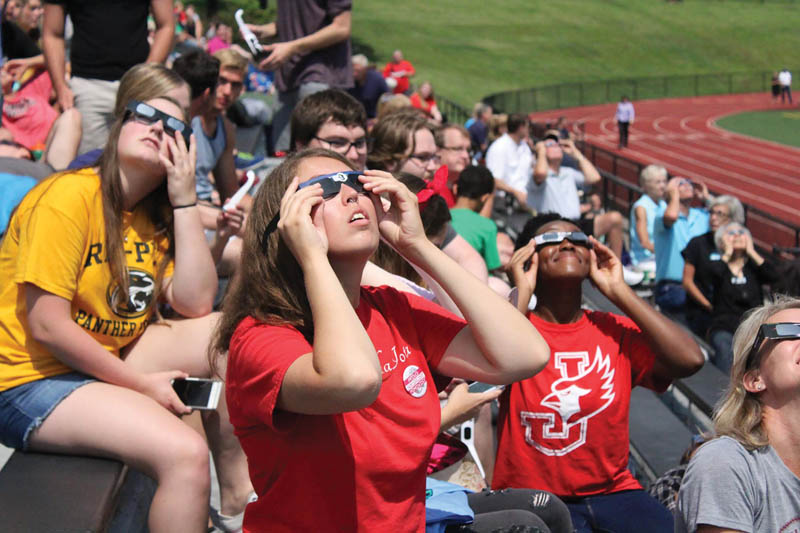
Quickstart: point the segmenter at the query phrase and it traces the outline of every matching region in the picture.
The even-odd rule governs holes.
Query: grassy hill
[[[497,91],[567,82],[633,77],[737,71],[775,70],[798,63],[796,50],[800,50],[800,5],[793,3],[722,2],[703,0],[668,2],[661,0],[559,0],[548,2],[533,0],[353,0],[353,46],[382,67],[397,47],[417,67],[416,81],[431,79],[437,92],[468,107],[483,96]],[[221,15],[226,19],[239,4],[247,8],[248,20],[271,15],[256,10],[257,0],[223,1]],[[276,4],[270,1],[271,12]]]

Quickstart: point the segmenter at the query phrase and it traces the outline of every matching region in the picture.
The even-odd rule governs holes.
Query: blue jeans
[[[710,343],[714,351],[711,358],[713,364],[723,372],[730,376],[733,360],[732,344],[733,338],[733,333],[725,330],[717,329],[710,332]]]
[[[612,533],[642,532],[653,533],[673,533],[674,523],[672,515],[663,505],[643,490],[630,490],[606,494],[586,497],[566,502],[572,518],[574,530],[578,533],[591,533],[595,532]]]
[[[31,433],[41,425],[47,417],[60,402],[79,387],[98,380],[77,372],[71,372],[34,381],[0,392],[0,442],[15,449],[27,450]]]

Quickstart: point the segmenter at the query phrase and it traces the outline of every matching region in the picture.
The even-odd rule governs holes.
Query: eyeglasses
[[[563,242],[565,239],[574,244],[590,249],[592,248],[591,244],[587,235],[582,232],[548,232],[534,237],[534,241],[536,244],[536,250],[538,251],[543,247]]]
[[[360,171],[348,171],[344,172],[339,172],[318,176],[300,184],[297,191],[319,183],[322,188],[322,196],[325,201],[338,195],[343,185],[347,185],[359,194],[369,194],[364,185],[358,178],[365,174]],[[262,235],[260,244],[263,252],[266,253],[267,249],[268,236],[276,230],[280,217],[280,211],[278,211],[269,222]]]
[[[175,132],[180,133],[184,138],[188,146],[192,132],[191,128],[188,124],[145,103],[135,100],[131,100],[126,107],[126,116],[133,115],[135,121],[147,125],[151,125],[159,121],[161,121],[167,134],[175,138]]]
[[[469,146],[461,146],[451,147],[443,146],[439,149],[455,152],[462,152],[469,153],[471,147]]]
[[[758,358],[756,357],[763,341],[768,339],[773,340],[778,340],[795,339],[800,338],[800,323],[775,323],[771,324],[762,324],[759,329],[746,361],[745,369],[749,369],[756,366]]]
[[[729,218],[730,216],[728,212],[724,210],[714,209],[713,208],[710,212],[710,216],[716,216],[722,218]]]
[[[432,153],[434,154],[413,154],[408,157],[408,159],[414,159],[418,161],[423,167],[428,165],[430,162],[439,163],[440,159],[438,154]]]
[[[315,136],[313,138],[321,142],[328,144],[331,150],[341,154],[346,154],[352,146],[359,153],[367,152],[367,141],[365,137],[363,137],[351,142],[346,139],[338,138],[326,139]]]
[[[742,235],[746,234],[746,230],[742,229],[733,229],[726,231],[727,235]]]
[[[683,178],[685,179],[681,179],[678,181],[678,185],[681,186],[685,185],[692,186],[693,184],[693,182],[691,180],[687,179]]]

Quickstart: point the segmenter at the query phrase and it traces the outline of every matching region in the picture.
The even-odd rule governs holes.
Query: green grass
[[[670,3],[659,0],[563,0],[544,2],[537,0],[364,0],[354,2],[353,42],[373,60],[383,65],[396,47],[417,67],[416,81],[430,79],[438,92],[468,107],[483,96],[503,90],[582,81],[651,76],[779,69],[784,64],[797,65],[796,49],[800,49],[800,34],[797,30],[800,6],[792,4],[756,4],[733,2],[692,2]]]
[[[725,72],[765,71],[797,66],[800,37],[796,24],[800,18],[800,3],[777,3],[641,0],[442,0],[354,0],[352,45],[382,67],[398,47],[417,69],[416,82],[431,79],[437,93],[468,107],[488,94],[507,90],[582,81]],[[264,21],[274,16],[275,0],[266,12],[257,9],[257,0],[233,0],[221,3],[220,16],[228,21],[237,7],[245,7],[247,21]],[[200,12],[205,14],[204,1],[199,1]]]
[[[725,117],[717,121],[718,126],[727,130],[789,145],[800,147],[800,111],[777,111],[748,112]]]

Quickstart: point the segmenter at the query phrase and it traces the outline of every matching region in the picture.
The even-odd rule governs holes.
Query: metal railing
[[[438,96],[436,98],[438,109],[445,116],[447,123],[463,124],[470,118],[471,114],[469,110],[457,103],[444,97]]]
[[[511,113],[526,113],[544,110],[591,105],[596,105],[618,101],[623,94],[634,100],[758,92],[765,92],[771,88],[772,71],[759,71],[757,72],[735,72],[619,79],[570,83],[501,92],[489,95],[483,98],[484,102],[491,105],[496,112]],[[791,71],[798,72],[798,68]]]

